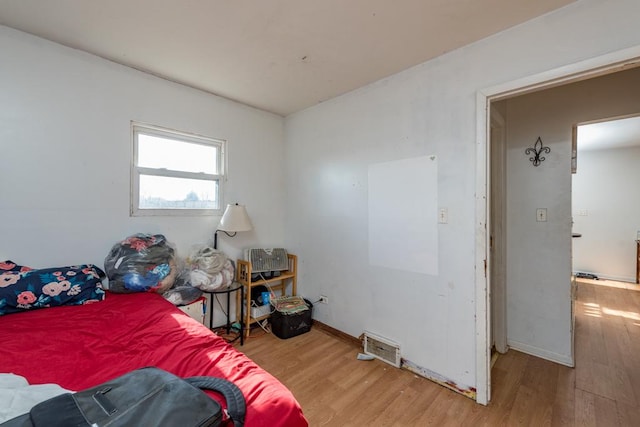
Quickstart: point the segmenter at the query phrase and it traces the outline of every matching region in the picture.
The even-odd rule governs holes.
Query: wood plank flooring
[[[570,368],[512,350],[499,357],[492,371],[492,401],[487,407],[407,371],[394,368],[377,360],[366,362],[355,360],[360,349],[351,342],[345,341],[316,328],[305,334],[284,341],[258,330],[239,348],[290,388],[300,403],[311,426],[640,426],[640,292],[622,288],[610,288],[581,282],[577,290],[575,343],[576,347],[576,369]]]

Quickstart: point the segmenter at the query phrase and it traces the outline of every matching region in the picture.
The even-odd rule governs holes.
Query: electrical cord
[[[268,326],[268,319],[264,319],[260,322],[257,322],[258,325],[267,333],[271,333],[270,327],[269,329]]]
[[[220,302],[217,294],[215,294],[215,299],[220,309],[226,317],[227,315],[227,313],[221,302]]]
[[[267,328],[268,324],[268,318],[266,318],[260,321],[256,321],[256,324],[262,328],[266,333],[271,333],[270,329]],[[257,308],[261,307],[256,302],[252,300],[251,302],[251,306]],[[270,314],[274,311],[272,311],[268,314]]]
[[[268,314],[270,315],[275,312],[275,307],[270,304],[272,298],[275,298],[275,294],[273,290],[269,284],[265,282],[264,286],[268,289],[270,302],[268,303],[271,307]],[[269,320],[270,319],[266,318],[261,321],[256,322],[261,329],[266,333],[270,334],[271,332],[269,325]],[[256,308],[260,307],[253,299],[251,302],[251,306]],[[259,277],[266,282],[266,279],[262,273],[259,273]]]

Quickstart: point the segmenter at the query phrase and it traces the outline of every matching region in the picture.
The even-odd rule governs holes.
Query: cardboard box
[[[190,304],[177,307],[180,309],[191,317],[203,324],[205,323],[205,319],[206,305],[207,301],[206,297],[202,296]]]

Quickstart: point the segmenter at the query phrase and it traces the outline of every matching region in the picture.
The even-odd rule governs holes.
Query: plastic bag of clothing
[[[177,268],[178,272],[175,279],[173,286],[162,294],[163,297],[175,305],[187,305],[193,302],[202,296],[203,292],[199,289],[192,286],[190,282],[190,271],[186,264],[184,259],[177,258]]]
[[[209,246],[194,246],[185,262],[190,269],[189,276],[191,285],[205,291],[212,291],[228,287],[233,283],[235,276],[235,265],[224,253]]]
[[[153,235],[140,233],[128,237],[124,240],[114,245],[105,259],[105,271],[108,278],[110,291],[124,293],[149,291],[162,293],[171,288],[174,283],[177,269],[174,257],[175,251],[167,241],[164,235],[158,234]]]
[[[199,289],[189,285],[185,285],[175,286],[163,293],[163,297],[175,305],[186,305],[190,304],[202,296],[203,292]]]

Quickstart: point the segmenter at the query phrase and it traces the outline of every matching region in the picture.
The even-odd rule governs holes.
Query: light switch
[[[539,222],[546,222],[547,220],[547,209],[545,208],[538,208],[536,212],[536,220]]]
[[[438,221],[439,223],[444,224],[448,223],[448,209],[446,208],[440,208],[439,210]]]

